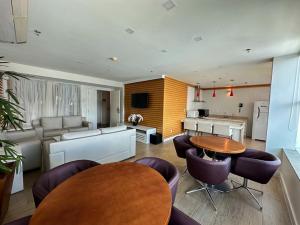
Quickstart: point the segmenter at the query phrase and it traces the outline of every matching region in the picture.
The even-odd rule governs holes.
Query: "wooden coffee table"
[[[246,148],[244,145],[236,141],[226,138],[215,136],[194,136],[190,138],[191,143],[195,146],[201,148],[211,151],[219,153],[228,154],[236,154],[244,152]]]
[[[94,167],[75,175],[64,182],[54,189],[41,203],[31,218],[30,225],[64,225],[68,224],[85,225],[117,225],[121,224],[132,225],[167,225],[170,216],[172,203],[170,190],[167,183],[159,173],[149,167],[135,163],[123,162],[121,163],[111,163]]]

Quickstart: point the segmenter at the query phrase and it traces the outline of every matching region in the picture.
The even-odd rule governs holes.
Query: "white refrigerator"
[[[268,115],[269,111],[269,102],[267,101],[256,101],[254,104],[253,120],[252,131],[252,139],[261,140],[266,140],[267,132]]]

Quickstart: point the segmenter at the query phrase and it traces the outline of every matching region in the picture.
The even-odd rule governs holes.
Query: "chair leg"
[[[187,167],[186,167],[182,175],[182,177],[186,174],[188,170]]]
[[[252,190],[259,192],[262,194],[263,194],[263,192],[259,190],[253,188],[249,188],[248,185],[248,179],[244,178],[243,184],[241,184],[233,180],[230,181],[233,183],[235,183],[241,185],[237,187],[234,187],[232,190],[232,191],[235,190],[242,188],[247,190],[248,192],[252,197],[258,205],[260,210],[262,210],[263,207],[262,206],[258,200],[253,194],[251,191]]]
[[[189,191],[186,191],[186,194],[188,194],[200,191],[205,190],[207,189],[204,187],[198,187],[200,188],[193,189]]]
[[[213,206],[215,210],[216,212],[217,210],[217,209],[215,205],[215,203],[208,189],[206,187],[205,189],[208,195]]]
[[[239,185],[240,186],[233,188],[236,189],[243,188],[247,188],[254,191],[259,192],[261,194],[263,194],[263,191],[253,188],[247,186],[248,182],[247,183],[247,179],[243,178],[245,179],[243,180],[246,180],[246,182],[244,181],[244,183],[242,184],[236,181],[232,180],[231,181],[232,185],[234,183]]]
[[[263,208],[258,200],[252,193],[249,189],[250,188],[245,188],[256,202],[258,205],[261,211],[262,209]]]
[[[200,191],[205,190],[208,195],[211,202],[216,212],[217,210],[217,209],[214,201],[209,190],[209,186],[208,188],[207,184],[202,184],[200,181],[196,180],[201,186],[199,188],[190,190],[191,191],[186,191],[186,194],[188,194]]]
[[[261,194],[263,194],[263,191],[259,190],[254,188],[248,187],[248,189],[258,192]]]

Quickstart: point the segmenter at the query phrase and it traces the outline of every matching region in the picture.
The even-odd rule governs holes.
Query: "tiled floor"
[[[257,198],[261,201],[264,208],[261,212],[257,207],[255,203],[244,190],[241,190],[229,193],[214,193],[213,196],[219,211],[215,212],[204,192],[198,192],[188,195],[184,194],[186,190],[194,188],[197,184],[191,176],[187,173],[180,179],[175,204],[176,208],[177,207],[198,221],[203,225],[276,225],[290,225],[286,206],[284,200],[281,185],[278,177],[273,177],[271,181],[266,185],[260,185],[250,181],[250,185],[264,191],[264,196],[257,194]],[[33,213],[35,209],[31,192],[31,187],[34,181],[40,175],[39,170],[24,174],[25,182],[25,191],[12,195],[9,209],[5,220],[8,221]],[[169,141],[162,144],[156,145],[146,145],[141,143],[137,143],[137,154],[135,158],[128,161],[132,161],[145,156],[156,156],[167,160],[175,164],[181,173],[185,170],[185,161],[177,157],[175,151],[172,141]],[[248,148],[255,148],[260,150],[264,150],[265,146],[264,142],[253,141],[246,138],[245,143]],[[230,178],[237,180],[241,179],[230,174]]]

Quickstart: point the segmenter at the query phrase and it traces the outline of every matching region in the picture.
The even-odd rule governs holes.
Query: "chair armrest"
[[[89,129],[90,130],[91,130],[93,126],[92,127],[92,122],[84,121],[82,123],[83,128],[84,127],[88,127]]]

